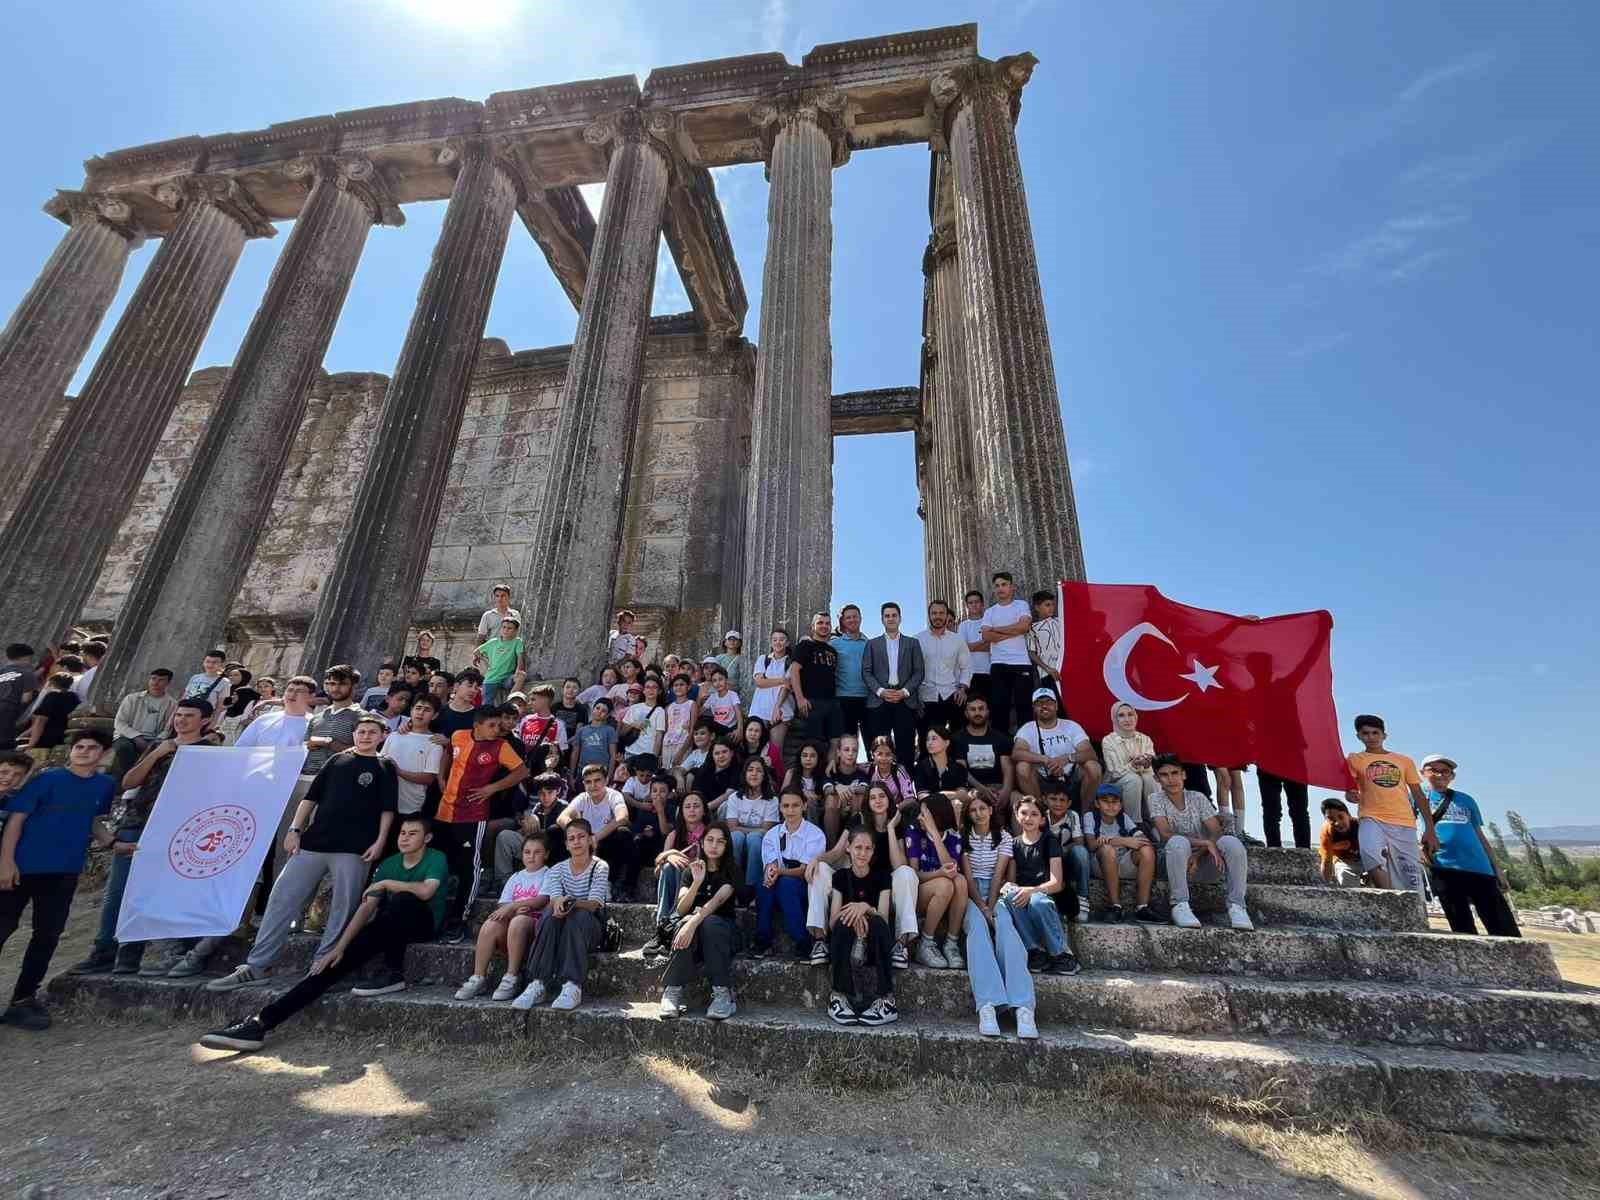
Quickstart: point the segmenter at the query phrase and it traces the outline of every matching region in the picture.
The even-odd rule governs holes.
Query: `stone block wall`
[[[723,628],[737,619],[754,350],[743,340],[710,346],[702,335],[674,333],[648,339],[633,471],[628,484],[616,603],[640,612],[640,628],[657,645],[704,654],[713,648]],[[511,353],[499,339],[487,339],[481,352],[416,606],[413,632],[426,627],[436,634],[436,654],[449,665],[465,665],[475,642],[475,625],[495,582],[509,582],[519,597],[524,589],[569,351],[567,346]],[[230,651],[254,670],[281,677],[299,669],[303,640],[363,471],[388,380],[382,374],[352,373],[320,377],[313,388],[270,518],[224,635]],[[180,481],[226,377],[227,368],[205,368],[192,375],[81,619],[86,629],[109,630]],[[196,664],[170,664],[181,675]]]

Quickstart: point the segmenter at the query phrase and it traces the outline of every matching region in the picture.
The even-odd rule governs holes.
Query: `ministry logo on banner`
[[[268,747],[191,749],[179,748],[134,855],[115,933],[119,942],[230,934],[235,929],[289,800],[306,755],[305,750]]]

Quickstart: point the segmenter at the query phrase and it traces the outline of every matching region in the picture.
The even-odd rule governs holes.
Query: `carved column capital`
[[[263,214],[236,178],[223,175],[191,175],[167,181],[157,186],[153,195],[159,203],[176,212],[195,205],[210,205],[237,222],[249,238],[276,236],[276,230],[271,221]]]
[[[603,148],[609,158],[622,144],[630,142],[649,146],[662,155],[669,167],[672,182],[677,182],[683,158],[676,149],[677,118],[670,110],[642,106],[631,106],[602,115],[585,127],[583,137],[587,143]]]
[[[932,275],[941,263],[950,261],[957,254],[957,235],[953,223],[935,226],[932,230],[924,253],[923,268],[925,275]]]
[[[1019,113],[1021,91],[1029,80],[1038,60],[1032,53],[1025,52],[992,60],[979,58],[968,64],[935,74],[930,82],[930,97],[937,128],[943,137],[948,135],[949,123],[963,106],[975,98],[986,96],[1004,101],[1009,106],[1013,122]]]
[[[133,208],[126,200],[111,194],[58,190],[56,194],[42,206],[44,212],[70,226],[82,219],[97,220],[118,232],[136,246],[143,241],[145,231],[137,220]]]
[[[281,168],[285,176],[310,190],[318,178],[329,176],[340,191],[346,191],[361,201],[368,209],[374,224],[397,226],[404,225],[404,218],[393,191],[379,166],[366,156],[359,154],[307,155],[290,161]]]
[[[764,160],[770,165],[774,143],[779,132],[784,126],[797,122],[809,122],[818,126],[828,137],[832,148],[832,164],[836,169],[848,161],[850,153],[845,116],[847,97],[837,89],[822,87],[782,93],[765,98],[753,104],[749,111],[749,118],[758,129],[762,143]]]

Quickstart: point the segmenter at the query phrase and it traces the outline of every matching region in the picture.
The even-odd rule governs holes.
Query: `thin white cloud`
[[[1493,51],[1479,50],[1465,55],[1448,63],[1425,72],[1400,92],[1396,99],[1396,104],[1407,105],[1414,104],[1436,88],[1454,81],[1482,73],[1496,62],[1497,56]]]
[[[1377,270],[1396,278],[1405,277],[1392,274],[1403,264],[1436,248],[1425,243],[1446,231],[1465,224],[1470,218],[1467,210],[1457,205],[1446,205],[1432,210],[1409,213],[1390,218],[1377,229],[1358,236],[1320,260],[1314,268],[1321,274],[1332,276],[1354,276]]]
[[[1441,194],[1472,185],[1497,173],[1512,164],[1522,152],[1523,146],[1520,141],[1512,140],[1462,153],[1432,156],[1419,162],[1401,174],[1397,182],[1399,188],[1410,193]]]

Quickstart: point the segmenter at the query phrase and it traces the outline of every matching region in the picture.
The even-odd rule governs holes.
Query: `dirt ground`
[[[593,1197],[604,1192],[638,1197],[927,1197],[940,1195],[1073,1197],[1434,1198],[1600,1198],[1595,1147],[1550,1147],[1397,1133],[1384,1123],[1314,1128],[1123,1100],[1079,1100],[926,1081],[890,1093],[839,1092],[643,1055],[541,1062],[485,1049],[474,1054],[333,1038],[321,1031],[285,1029],[263,1054],[236,1055],[199,1049],[194,1028],[95,1024],[67,1009],[43,1036],[0,1026],[0,1059],[8,1112],[0,1142],[0,1196],[221,1200],[225,1197],[297,1198],[363,1192],[388,1197]],[[94,918],[93,897],[81,899],[56,965],[67,965],[86,949]],[[20,944],[0,963],[0,987],[9,988]]]

